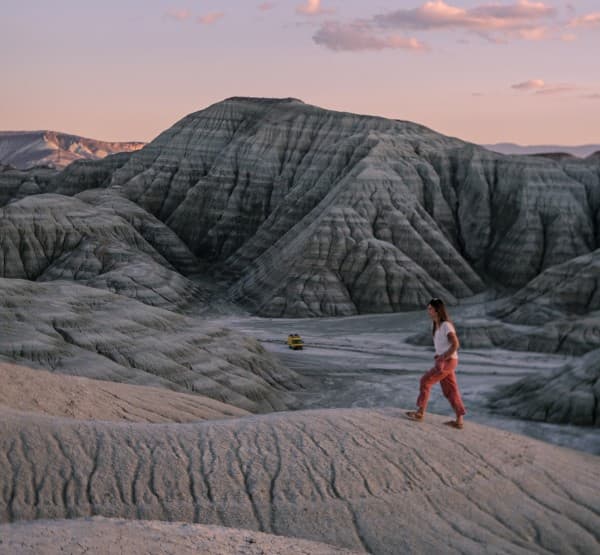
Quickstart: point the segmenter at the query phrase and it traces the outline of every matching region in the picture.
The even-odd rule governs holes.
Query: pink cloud
[[[569,25],[570,27],[593,28],[600,27],[600,12],[596,12],[594,13],[590,13],[586,15],[576,18],[570,21]]]
[[[533,91],[537,95],[556,95],[581,90],[582,87],[574,84],[566,83],[560,83],[550,84],[541,79],[533,79],[512,85],[511,88],[522,91]]]
[[[530,90],[541,89],[545,86],[545,82],[540,79],[532,79],[527,81],[515,84],[510,87],[517,90]]]
[[[220,19],[224,17],[225,14],[222,12],[212,12],[202,16],[197,17],[197,22],[201,24],[208,25],[213,24]]]
[[[546,39],[551,38],[553,33],[549,28],[545,27],[534,27],[530,28],[526,28],[514,31],[514,35],[524,40],[537,41]]]
[[[330,21],[323,24],[313,37],[314,42],[333,51],[380,51],[386,49],[401,49],[417,51],[425,51],[429,48],[423,43],[414,38],[395,36],[381,37],[376,34],[368,22],[360,21],[344,24]]]
[[[519,0],[516,4],[508,5],[491,4],[473,8],[469,12],[470,15],[476,17],[496,19],[508,21],[513,20],[528,20],[541,18],[555,15],[556,11],[553,7],[547,6],[542,2],[531,2],[527,0]]]
[[[554,85],[547,85],[543,88],[535,91],[535,94],[540,95],[556,95],[576,91],[580,89],[577,85],[569,84],[556,84]]]
[[[561,40],[564,42],[572,42],[576,40],[577,40],[577,36],[571,33],[566,33],[562,35],[561,36]]]
[[[500,34],[510,38],[521,38],[527,40],[538,40],[550,36],[550,31],[544,25],[540,25],[541,20],[552,18],[556,15],[556,10],[542,2],[533,2],[529,0],[519,0],[515,3],[509,5],[495,4],[488,4],[466,9],[450,5],[443,0],[433,0],[425,3],[418,8],[397,10],[389,13],[375,16],[374,21],[382,27],[392,27],[425,30],[448,29],[465,30],[485,35],[494,34]]]
[[[582,98],[590,99],[595,100],[600,100],[600,93],[592,93],[590,94],[582,95]]]
[[[190,10],[186,9],[177,9],[173,8],[168,10],[165,14],[167,18],[173,19],[181,22],[190,19],[191,14]]]
[[[328,9],[321,7],[321,0],[306,0],[305,4],[297,6],[296,11],[298,14],[305,15],[313,16],[325,14],[329,14],[334,13],[335,9]]]
[[[261,11],[268,11],[274,8],[275,6],[276,5],[272,2],[264,2],[260,4],[259,3],[258,9]]]

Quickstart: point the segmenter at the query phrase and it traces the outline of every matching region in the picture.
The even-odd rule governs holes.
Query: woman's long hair
[[[441,299],[437,298],[432,298],[428,304],[428,306],[431,306],[436,312],[439,320],[439,324],[446,321],[451,321],[444,303]],[[436,323],[434,320],[432,327],[432,335],[434,335],[436,330]]]

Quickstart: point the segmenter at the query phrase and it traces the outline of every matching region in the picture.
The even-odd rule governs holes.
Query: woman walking
[[[420,391],[417,401],[417,410],[407,412],[408,417],[417,421],[423,420],[428,403],[431,387],[439,381],[444,394],[450,403],[456,414],[456,419],[444,423],[458,429],[463,429],[463,418],[466,412],[460,394],[456,378],[455,371],[458,361],[458,353],[459,343],[455,329],[450,319],[442,299],[433,298],[428,305],[427,310],[433,322],[432,332],[435,349],[435,366],[423,375],[420,381]]]

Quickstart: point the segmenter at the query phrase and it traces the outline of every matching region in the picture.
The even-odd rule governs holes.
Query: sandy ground
[[[186,422],[199,420],[237,417],[250,414],[245,410],[199,395],[179,393],[162,388],[122,384],[48,372],[17,365],[0,363],[0,407],[48,415],[82,419],[140,422]]]
[[[133,521],[95,517],[86,519],[22,522],[10,525],[0,525],[0,554],[11,555],[52,555],[58,553],[77,555],[121,555],[125,554],[180,555],[204,554],[221,555],[351,555],[359,552],[294,538],[288,538],[252,531],[185,523],[172,523],[153,521]]]
[[[309,540],[378,554],[419,553],[471,554],[490,553],[593,553],[600,540],[600,492],[598,480],[598,457],[469,422],[463,431],[443,425],[445,418],[430,413],[423,423],[409,421],[401,409],[338,409],[283,412],[239,418],[186,423],[160,424],[96,421],[0,411],[0,522],[46,519],[73,519],[95,516],[133,520],[154,520],[217,525]]]

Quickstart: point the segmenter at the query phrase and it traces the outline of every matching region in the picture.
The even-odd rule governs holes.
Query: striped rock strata
[[[94,288],[63,281],[51,283],[36,283],[23,280],[0,278],[0,320],[2,327],[0,338],[0,356],[6,361],[56,371],[60,373],[131,384],[158,386],[181,392],[198,393],[252,412],[261,412],[286,408],[290,401],[287,390],[300,384],[299,376],[285,368],[255,340],[199,319],[193,319]]]
[[[202,296],[202,291],[182,274],[198,271],[199,267],[195,258],[176,235],[163,224],[135,204],[113,195],[106,198],[102,191],[91,191],[83,194],[82,200],[55,194],[46,194],[31,196],[12,203],[0,209],[0,277],[43,281],[68,280],[111,291],[140,300],[150,305],[172,308],[184,306],[191,300]]]
[[[570,260],[562,264],[549,268],[508,299],[503,305],[494,311],[493,315],[509,323],[536,325],[547,322],[563,319],[566,315],[570,315],[579,317],[593,311],[600,311],[600,248],[592,252]]]
[[[490,406],[494,409],[509,415],[527,419],[554,423],[569,424],[600,427],[600,348],[576,362],[568,365],[549,376],[530,376],[510,385],[499,388],[492,397]]]
[[[279,316],[329,315],[388,311],[422,306],[433,294],[451,300],[482,290],[483,281],[520,288],[545,269],[598,248],[600,204],[597,161],[556,161],[534,157],[502,156],[410,123],[322,110],[292,99],[270,100],[233,98],[188,116],[136,153],[113,174],[112,186],[169,225],[199,258],[214,262],[236,280],[230,293],[264,315]]]
[[[36,166],[46,165],[57,168],[63,168],[77,160],[84,159],[98,160],[116,152],[130,152],[140,149],[144,143],[138,142],[107,142],[59,132],[46,130],[42,131],[0,131],[0,163],[9,164],[20,169],[27,169]]]

